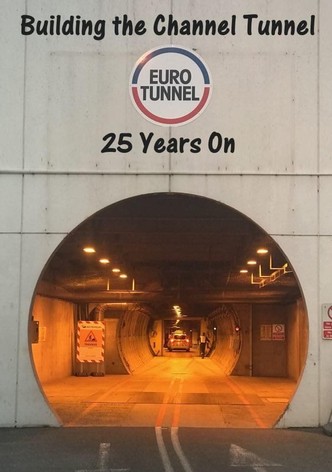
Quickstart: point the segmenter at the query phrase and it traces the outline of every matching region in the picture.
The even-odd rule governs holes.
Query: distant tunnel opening
[[[32,303],[30,325],[31,353],[37,378],[51,406],[64,424],[79,424],[79,412],[73,420],[70,413],[76,385],[80,382],[80,404],[90,403],[86,400],[96,395],[96,404],[101,403],[94,391],[107,390],[106,382],[110,379],[115,393],[106,398],[105,405],[122,405],[115,381],[122,383],[126,376],[139,376],[160,361],[160,372],[166,372],[167,362],[180,363],[190,370],[199,357],[199,337],[204,331],[209,339],[207,358],[215,372],[212,379],[208,373],[208,364],[204,367],[207,380],[201,388],[204,402],[232,402],[232,394],[236,405],[241,396],[236,397],[234,385],[228,397],[216,396],[215,377],[225,378],[248,385],[256,379],[268,379],[271,390],[276,380],[288,384],[279,401],[271,394],[269,400],[259,394],[254,402],[264,405],[269,401],[275,409],[275,414],[268,426],[274,425],[291,400],[301,376],[306,357],[308,337],[308,318],[300,286],[290,262],[272,238],[247,217],[223,204],[200,197],[181,194],[151,194],[128,199],[108,207],[91,216],[67,236],[47,262],[38,282]],[[184,332],[191,349],[168,349],[168,337],[176,330]],[[104,424],[98,415],[89,420],[95,425]],[[67,394],[52,395],[52,388]],[[167,390],[167,383],[164,378],[160,383]],[[143,396],[137,393],[138,404]]]

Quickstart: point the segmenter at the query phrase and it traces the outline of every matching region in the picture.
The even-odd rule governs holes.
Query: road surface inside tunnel
[[[130,375],[107,375],[103,377],[70,377],[43,385],[44,392],[51,406],[65,427],[94,426],[147,427],[164,428],[194,427],[201,428],[272,428],[285,410],[296,387],[296,381],[284,378],[274,378],[227,376],[221,373],[220,367],[209,358],[202,359],[193,353],[172,352],[163,357],[156,357],[138,371]]]

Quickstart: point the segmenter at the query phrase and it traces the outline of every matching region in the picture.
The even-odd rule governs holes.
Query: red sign
[[[321,312],[322,316],[322,338],[325,339],[331,340],[332,338],[332,305],[331,303],[329,304],[324,304],[323,303]]]
[[[277,341],[284,341],[285,339],[285,325],[283,324],[272,324],[272,340]]]
[[[323,338],[326,339],[332,339],[332,329],[327,329],[329,330],[323,330]]]

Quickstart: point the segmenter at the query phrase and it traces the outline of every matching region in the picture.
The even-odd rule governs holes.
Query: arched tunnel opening
[[[177,408],[181,407],[181,424],[189,426],[230,427],[273,427],[287,408],[300,380],[307,352],[308,320],[304,301],[298,281],[290,262],[275,241],[252,220],[224,204],[193,195],[165,193],[144,195],[118,202],[94,214],[71,232],[50,257],[37,284],[31,310],[30,325],[31,353],[37,379],[46,398],[61,424],[66,426],[103,425],[147,426],[160,424],[164,421],[180,421]],[[204,360],[200,355],[203,332],[207,339]],[[165,404],[174,409],[172,419],[167,419]]]

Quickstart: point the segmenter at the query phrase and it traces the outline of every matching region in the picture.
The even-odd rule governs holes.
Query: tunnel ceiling
[[[299,297],[299,288],[293,272],[283,271],[272,281],[266,276],[264,288],[257,284],[264,279],[259,277],[259,263],[262,275],[278,274],[276,269],[282,268],[287,261],[271,238],[250,220],[227,206],[203,198],[174,194],[155,194],[128,199],[103,210],[87,220],[70,234],[52,256],[43,273],[37,287],[37,293],[76,302],[143,303],[150,305],[158,317],[170,317],[173,305],[181,306],[182,314],[189,316],[206,316],[223,302],[289,303]],[[254,258],[258,261],[253,270],[253,285],[247,260]],[[129,277],[123,279],[111,271],[116,266]],[[85,254],[82,249],[86,246],[93,246],[96,254]],[[259,247],[268,248],[269,254],[260,256],[256,252]],[[108,258],[111,263],[103,265],[99,262],[99,258]],[[239,274],[242,267],[249,269],[249,274]],[[270,253],[274,269],[270,269]]]

